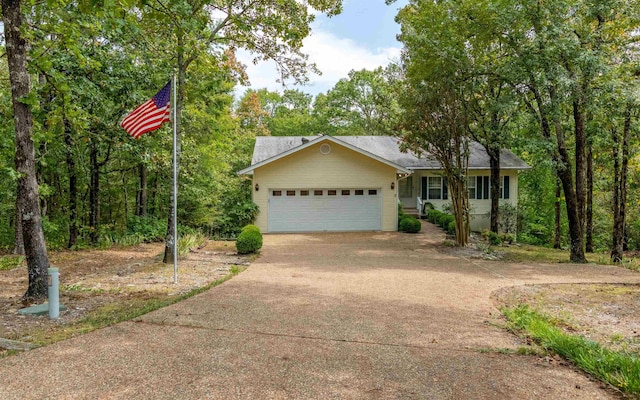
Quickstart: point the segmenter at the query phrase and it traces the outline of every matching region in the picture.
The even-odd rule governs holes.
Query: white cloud
[[[304,40],[303,53],[309,55],[309,61],[316,64],[322,75],[310,74],[308,84],[304,86],[295,86],[288,84],[288,88],[296,88],[314,95],[331,89],[339,79],[346,78],[351,70],[372,69],[389,64],[393,60],[400,56],[401,47],[391,47],[372,50],[361,44],[346,38],[341,38],[329,32],[319,29],[312,31],[311,35]],[[266,88],[273,91],[279,91],[283,89],[283,85],[277,82],[278,76],[273,62],[261,62],[255,66],[252,62],[252,57],[247,52],[239,51],[238,57],[247,67],[247,71],[252,88]],[[241,86],[236,89],[237,94],[241,95],[247,88]]]

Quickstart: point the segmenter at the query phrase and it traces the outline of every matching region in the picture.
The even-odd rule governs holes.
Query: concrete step
[[[416,217],[417,219],[419,215],[418,212],[417,208],[403,208],[403,213],[406,215],[410,215]]]

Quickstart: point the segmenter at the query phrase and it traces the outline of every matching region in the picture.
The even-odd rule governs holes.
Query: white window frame
[[[476,189],[477,191],[476,181],[477,177],[475,176],[470,176],[472,177],[467,177],[467,188],[469,196],[469,199],[474,200],[476,199]],[[473,188],[473,196],[471,192],[471,191]]]
[[[442,200],[443,192],[442,181],[442,177],[438,176],[430,176],[428,177],[427,178],[427,199],[430,200]],[[437,197],[433,197],[431,196],[431,192],[432,188],[434,190],[439,190],[439,196]],[[437,181],[437,183],[434,182],[434,184],[432,187],[432,179]]]

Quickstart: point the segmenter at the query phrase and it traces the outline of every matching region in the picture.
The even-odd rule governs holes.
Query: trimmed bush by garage
[[[421,229],[421,222],[417,219],[413,217],[408,215],[404,215],[400,220],[399,225],[399,231],[409,233],[418,233]]]
[[[248,225],[243,228],[241,232],[238,236],[236,240],[236,249],[239,254],[245,254],[254,253],[262,247],[263,242],[261,233],[258,227],[254,225]]]

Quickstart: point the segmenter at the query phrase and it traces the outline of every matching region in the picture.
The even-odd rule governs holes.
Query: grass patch
[[[528,245],[519,245],[517,246],[510,246],[501,248],[500,251],[504,253],[503,259],[506,261],[517,262],[529,262],[550,263],[569,262],[569,251],[538,246]]]
[[[69,325],[60,327],[53,332],[50,328],[29,333],[30,342],[40,346],[47,345],[118,323],[136,318],[145,314],[181,301],[194,296],[208,290],[225,282],[246,269],[246,267],[231,266],[229,274],[202,287],[190,291],[178,296],[165,296],[158,298],[140,298],[123,302],[111,303],[91,312],[85,317]]]
[[[0,271],[11,270],[15,268],[20,267],[25,257],[21,255],[8,255],[0,257]]]
[[[581,336],[574,336],[565,333],[555,326],[549,319],[533,310],[526,305],[521,305],[510,309],[504,309],[503,313],[510,322],[510,328],[515,331],[524,331],[526,335],[532,338],[541,346],[546,349],[554,352],[571,361],[580,368],[595,377],[616,387],[625,392],[636,395],[640,394],[640,359],[634,354],[630,354],[613,351],[603,347],[598,343],[588,340]]]
[[[500,251],[504,253],[504,261],[518,262],[560,263],[568,263],[570,259],[570,254],[569,250],[563,250],[540,246],[522,244],[517,246],[500,247]],[[612,262],[609,253],[586,253],[587,261],[601,265],[617,265]],[[640,259],[635,257],[625,257],[620,265],[628,269],[636,271],[640,271]]]

